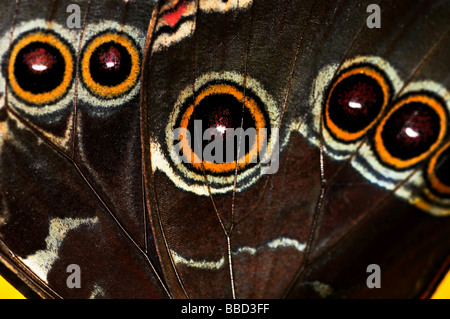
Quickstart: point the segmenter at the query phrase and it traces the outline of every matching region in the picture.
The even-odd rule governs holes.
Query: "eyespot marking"
[[[195,93],[192,85],[188,85],[179,95],[175,103],[165,130],[165,138],[162,142],[156,138],[151,138],[150,143],[153,169],[163,171],[174,183],[179,188],[199,195],[208,196],[210,191],[214,194],[224,194],[232,191],[235,180],[234,171],[236,167],[236,161],[240,163],[239,159],[244,159],[241,166],[238,170],[236,185],[236,191],[240,192],[253,184],[264,174],[262,170],[271,164],[273,154],[278,153],[274,151],[278,146],[278,138],[273,129],[278,127],[279,115],[279,110],[274,100],[257,81],[248,76],[244,78],[241,74],[234,72],[211,72],[198,77],[195,82]],[[238,154],[233,147],[234,155],[245,154],[245,157],[238,156],[227,162],[226,152],[221,162],[199,163],[196,168],[193,161],[181,161],[179,149],[174,146],[184,141],[173,131],[183,126],[191,131],[194,120],[201,120],[203,131],[209,126],[221,137],[221,130],[226,128],[226,124],[240,128],[242,116],[244,114],[244,126],[256,129],[265,127],[267,135],[263,130],[257,143],[248,143],[246,148],[242,148]],[[194,146],[188,147],[189,152],[183,152],[186,158],[198,156]],[[205,172],[210,189],[205,186],[205,176]],[[252,161],[254,153],[258,153],[256,160]],[[203,156],[211,142],[203,149]],[[204,172],[201,166],[206,164]],[[243,87],[246,83],[245,94]],[[262,141],[264,145],[260,148]]]
[[[441,143],[447,132],[447,127],[448,119],[447,112],[443,103],[429,93],[412,93],[398,100],[377,128],[374,140],[376,151],[382,161],[386,164],[398,169],[407,169],[428,157]]]
[[[141,53],[144,46],[145,36],[140,29],[127,25],[122,25],[113,21],[105,21],[97,24],[88,24],[85,29],[85,33],[82,40],[79,64],[79,73],[80,83],[78,93],[81,107],[85,109],[94,117],[102,117],[109,116],[128,105],[130,101],[138,96],[140,88],[140,75],[142,59]]]
[[[31,105],[46,105],[54,103],[62,99],[68,92],[73,79],[74,68],[73,53],[68,43],[57,34],[50,30],[36,29],[21,35],[12,45],[8,63],[7,76],[11,90],[16,97],[25,103]]]
[[[114,31],[105,31],[89,41],[83,51],[81,62],[81,76],[84,86],[88,89],[90,93],[101,99],[113,99],[121,96],[128,92],[136,85],[140,71],[140,58],[137,46],[132,39],[125,34]]]
[[[373,66],[367,65],[356,65],[341,73],[331,87],[324,109],[324,118],[325,126],[334,137],[344,142],[352,142],[360,138],[377,123],[389,101],[392,89],[385,75]]]
[[[203,168],[207,171],[213,174],[233,174],[237,164],[239,171],[252,163],[256,162],[257,155],[262,148],[266,133],[259,130],[267,127],[268,116],[265,114],[260,101],[257,97],[245,96],[243,90],[231,82],[209,84],[199,90],[196,95],[194,103],[182,106],[181,115],[178,120],[176,126],[191,132],[195,131],[195,121],[201,121],[206,128],[214,129],[216,138],[221,138],[223,146],[223,154],[227,155],[226,147],[227,143],[233,142],[235,147],[233,157],[230,161],[225,158],[223,162],[219,163],[212,162],[205,160],[200,160],[203,154],[196,154],[195,150],[191,150],[190,155],[190,163],[194,169],[201,173]],[[236,137],[228,129],[236,129],[241,127],[242,123],[242,130],[255,129],[256,134],[260,133],[258,137],[259,143],[256,139],[249,141],[247,139],[241,144],[242,150],[241,149],[242,156],[238,158],[239,140],[229,141]],[[183,148],[190,149],[191,145],[187,145],[187,138],[182,140]],[[201,149],[203,151],[207,144],[205,140]]]

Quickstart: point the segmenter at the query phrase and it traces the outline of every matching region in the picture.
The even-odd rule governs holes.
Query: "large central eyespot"
[[[270,136],[269,119],[263,108],[262,103],[258,97],[252,94],[250,90],[244,93],[243,89],[234,83],[230,82],[215,83],[205,85],[198,90],[196,96],[186,101],[180,110],[179,116],[176,122],[175,128],[185,129],[189,132],[190,140],[186,138],[180,138],[186,161],[188,166],[199,172],[204,170],[213,175],[224,175],[233,174],[236,168],[241,170],[258,162],[258,156],[265,147],[265,143]],[[214,160],[208,159],[206,154],[213,154]],[[210,134],[204,134],[209,129]],[[222,153],[219,157],[218,151]],[[211,149],[214,145],[215,149]]]
[[[139,62],[139,53],[133,40],[123,33],[111,32],[108,31],[96,36],[87,44],[82,57],[81,64],[81,72],[83,83],[90,92],[98,97],[105,99],[110,99],[119,97],[126,93],[137,84],[140,67]]]
[[[448,116],[442,102],[431,95],[420,93],[413,93],[397,101],[391,110],[382,121],[377,129],[375,136],[375,147],[379,156],[383,162],[398,169],[405,169],[420,162],[431,154],[439,145],[442,141],[446,133],[447,121]]]
[[[52,103],[62,98],[67,92],[73,77],[73,56],[67,43],[55,34],[49,31],[39,31],[28,32],[13,43],[8,65],[8,77],[13,93],[20,99],[29,104],[40,105]]]
[[[204,73],[197,77],[194,82],[189,81],[174,100],[173,107],[165,127],[164,141],[158,133],[150,137],[150,144],[154,169],[161,170],[173,181],[176,186],[186,191],[205,196],[209,194],[225,194],[233,191],[240,192],[254,184],[264,175],[277,173],[281,143],[279,138],[280,110],[276,102],[260,83],[249,75],[230,71]],[[168,107],[166,101],[158,107]]]
[[[326,102],[324,110],[325,126],[336,138],[344,142],[351,142],[360,138],[370,129],[374,126],[388,103],[390,95],[390,85],[383,74],[372,66],[367,65],[353,67],[342,72],[337,78],[331,87]]]

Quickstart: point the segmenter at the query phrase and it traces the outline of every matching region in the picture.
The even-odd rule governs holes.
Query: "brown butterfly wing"
[[[324,158],[324,177],[327,182],[324,192],[325,196],[321,202],[322,207],[317,216],[318,224],[311,255],[311,265],[298,279],[294,286],[301,291],[298,293],[292,292],[291,296],[301,296],[312,293],[313,282],[329,282],[336,292],[335,296],[352,297],[360,296],[365,297],[401,296],[417,297],[426,291],[427,297],[433,289],[428,286],[448,256],[448,250],[445,238],[449,227],[447,218],[437,219],[426,215],[395,197],[395,193],[405,181],[398,181],[395,189],[391,192],[387,192],[354,173],[351,162],[337,163]],[[410,82],[433,79],[448,87],[448,71],[440,68],[440,60],[449,46],[448,28],[434,29],[434,22],[446,25],[442,12],[446,6],[445,3],[428,4],[422,3],[413,8],[408,8],[409,3],[382,3],[383,17],[383,25],[381,30],[362,28],[346,53],[348,57],[360,55],[375,55],[384,57],[392,63],[405,81],[403,90]],[[368,290],[365,281],[367,264],[378,263],[383,271],[383,289]],[[357,243],[366,243],[362,247]]]
[[[80,67],[74,71],[73,99],[67,102],[56,117],[33,116],[17,106],[8,83],[1,89],[4,103],[0,111],[1,260],[42,297],[174,297],[178,298],[347,297],[428,297],[436,282],[435,276],[449,255],[448,233],[450,229],[448,218],[433,216],[409,203],[402,195],[409,186],[411,198],[421,198],[423,189],[414,187],[409,178],[394,180],[388,188],[377,185],[393,171],[376,171],[371,181],[368,177],[375,169],[357,170],[365,158],[362,149],[373,139],[371,130],[345,159],[337,159],[323,126],[321,97],[341,67],[362,56],[381,67],[392,66],[405,88],[430,79],[448,88],[448,70],[444,63],[448,46],[447,2],[381,2],[382,29],[369,29],[366,24],[368,0],[360,3],[343,2],[242,0],[238,1],[82,2],[83,26],[81,33],[74,32],[69,39],[79,63],[90,40],[108,29],[127,31],[140,48],[142,62],[140,90],[126,92],[122,102],[89,100]],[[277,173],[264,175],[260,164],[222,175],[173,163],[169,133],[188,107],[210,87],[243,97],[237,115],[248,113],[246,99],[255,101],[254,111],[279,130],[281,143],[279,167]],[[23,24],[35,19],[54,21],[49,27],[59,33],[58,25],[65,25],[67,1],[51,1],[43,11],[37,11],[32,1],[20,1],[3,8],[2,30],[7,30],[3,39],[17,39]],[[82,275],[81,289],[69,289],[66,282],[69,264],[79,264]],[[366,283],[370,263],[381,266],[382,289],[369,289]],[[211,115],[226,115],[224,105],[213,105]],[[427,164],[426,160],[414,168],[414,176],[422,174]],[[6,52],[2,58],[4,78],[7,58]],[[394,92],[402,97],[401,87]]]
[[[382,3],[383,25],[381,30],[366,28],[368,2],[357,5],[346,3],[281,2],[255,1],[251,7],[219,14],[208,13],[199,6],[193,19],[195,31],[164,49],[159,49],[161,33],[153,34],[154,51],[148,51],[144,74],[144,151],[146,179],[151,217],[160,254],[164,256],[162,266],[169,285],[179,296],[198,297],[309,297],[313,296],[326,297],[417,297],[424,292],[448,254],[448,246],[445,236],[449,229],[448,219],[432,217],[397,198],[395,192],[382,189],[357,173],[351,163],[357,151],[349,160],[337,162],[327,157],[321,146],[318,150],[293,131],[287,146],[282,150],[278,174],[261,177],[250,189],[213,195],[212,177],[205,176],[203,198],[193,194],[188,185],[175,185],[159,165],[161,157],[156,149],[160,146],[165,157],[169,157],[164,131],[174,109],[164,106],[176,106],[182,90],[200,91],[197,79],[208,72],[232,71],[258,80],[273,97],[282,116],[280,136],[286,136],[293,118],[298,118],[308,125],[312,120],[309,99],[318,74],[327,63],[333,62],[338,64],[360,55],[381,56],[393,64],[407,84],[412,80],[433,79],[445,85],[448,72],[434,73],[447,44],[447,28],[434,29],[436,25],[445,25],[445,3],[420,3],[411,10],[408,2]],[[383,289],[369,289],[366,284],[368,264],[378,263],[383,271]],[[166,11],[160,10],[160,19],[164,20]]]
[[[62,116],[51,115],[44,119],[24,113],[9,100],[10,92],[6,92],[5,106],[1,109],[1,171],[2,223],[1,228],[2,260],[31,285],[41,296],[86,298],[93,297],[122,298],[167,297],[168,293],[150,260],[156,256],[148,252],[148,220],[145,215],[142,185],[139,119],[139,94],[127,102],[116,107],[112,114],[94,115],[95,107],[75,95],[64,110]],[[86,17],[85,25],[101,22],[105,18],[126,22],[129,14],[135,18],[131,21],[145,30],[151,13],[141,14],[144,2],[128,6],[122,1],[110,4],[85,2],[80,5]],[[49,2],[45,10],[38,12],[32,9],[36,5],[31,0],[8,4],[12,15],[5,14],[9,24],[16,27],[6,34],[16,31],[22,23],[34,19],[49,19],[55,24],[65,25],[66,15],[65,11],[70,1]],[[67,267],[72,264],[79,265],[81,272],[81,289],[69,289],[66,281],[70,274]],[[76,49],[84,37],[93,36],[85,28],[73,42]],[[117,16],[117,7],[121,7],[124,13],[121,20]],[[80,91],[81,79],[77,75],[74,81]]]

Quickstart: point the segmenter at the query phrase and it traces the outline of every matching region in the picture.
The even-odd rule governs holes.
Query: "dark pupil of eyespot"
[[[111,41],[101,45],[94,50],[91,57],[89,66],[91,75],[93,80],[103,86],[115,86],[125,81],[130,74],[131,70],[131,57],[126,48],[115,42]]]
[[[328,110],[331,121],[336,124],[339,128],[348,132],[353,133],[360,131],[368,126],[378,115],[381,111],[384,100],[382,89],[376,80],[368,76],[361,74],[356,74],[344,79],[336,85],[332,92],[330,97]]]
[[[242,128],[246,130],[249,128],[256,128],[255,122],[248,109],[232,95],[224,94],[218,94],[205,97],[194,110],[188,125],[188,129],[191,134],[192,138],[195,137],[194,128],[194,120],[200,120],[202,124],[202,135],[205,130],[212,128],[217,135],[213,136],[212,141],[217,137],[222,138],[224,162],[226,162],[226,144],[232,142],[230,138],[234,138],[234,156],[233,160],[237,158],[238,152],[237,150],[239,141],[235,134],[231,136],[231,132],[224,131],[225,128],[231,129]],[[242,137],[240,155],[244,154],[248,152],[250,147],[254,142],[254,138]],[[207,140],[202,140],[202,151],[207,144],[212,142]],[[201,154],[197,154],[199,157]],[[197,140],[193,139],[194,142]]]
[[[440,123],[438,114],[427,105],[417,102],[412,102],[401,107],[392,114],[386,122],[382,132],[382,137],[385,147],[394,157],[406,160],[418,156],[427,151],[438,138],[440,130]]]
[[[440,182],[448,186],[450,186],[450,147],[449,147],[441,153],[437,160],[434,173],[437,178],[438,178]]]
[[[58,49],[46,43],[38,42],[32,42],[20,50],[17,55],[14,64],[14,75],[19,85],[23,90],[36,94],[50,92],[61,84],[63,80],[65,68],[65,62],[63,57]]]

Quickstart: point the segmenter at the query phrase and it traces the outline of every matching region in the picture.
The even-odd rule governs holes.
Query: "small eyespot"
[[[81,77],[84,85],[90,93],[102,99],[108,100],[120,97],[130,91],[136,84],[138,80],[140,69],[140,63],[139,52],[136,45],[133,40],[124,33],[113,31],[105,31],[91,39],[86,45],[82,53],[81,66]]]
[[[344,142],[352,142],[359,139],[377,123],[388,103],[390,96],[390,85],[385,75],[374,67],[370,65],[356,65],[340,73],[337,78],[331,86],[325,103],[324,112],[324,116],[325,126],[334,137]]]
[[[258,98],[248,92],[244,94],[243,89],[231,82],[215,83],[203,87],[196,93],[195,100],[191,99],[181,107],[179,118],[176,122],[176,127],[188,130],[195,141],[196,132],[201,128],[200,139],[205,129],[212,129],[214,135],[211,139],[221,138],[223,147],[223,161],[215,162],[206,160],[203,156],[202,152],[207,149],[209,140],[202,139],[202,146],[197,149],[191,146],[191,142],[186,139],[181,140],[183,149],[189,150],[188,158],[189,165],[199,173],[204,169],[207,173],[219,175],[234,174],[236,166],[241,170],[257,161],[257,157],[266,139],[265,133],[270,136],[269,120]],[[255,136],[242,137],[243,142],[239,148],[239,142],[234,130],[241,128],[245,133],[254,130]],[[233,143],[233,155],[228,151],[229,143]]]
[[[55,33],[49,31],[39,30],[35,30],[24,34],[13,43],[9,59],[7,70],[9,83],[13,93],[19,99],[28,104],[35,105],[44,105],[53,103],[61,99],[68,91],[73,78],[73,55],[67,43]]]
[[[428,184],[432,191],[441,197],[450,198],[450,142],[449,142],[436,152],[436,153],[431,159],[427,167],[427,174]]]
[[[376,131],[374,141],[376,151],[382,162],[396,169],[406,169],[420,162],[429,156],[439,146],[446,134],[448,117],[443,103],[432,95],[425,93],[412,93],[402,98],[396,102],[390,111],[382,120]]]

